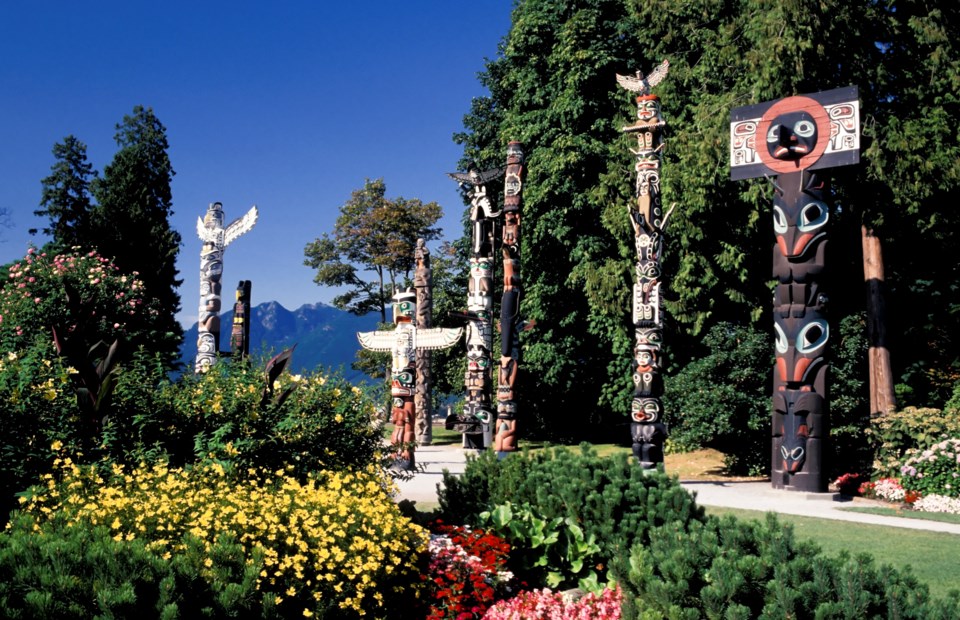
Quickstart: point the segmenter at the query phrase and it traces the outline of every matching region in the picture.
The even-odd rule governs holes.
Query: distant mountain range
[[[288,310],[274,300],[257,305],[253,308],[250,335],[250,352],[253,357],[265,352],[277,353],[296,344],[291,370],[296,373],[310,372],[319,366],[334,370],[342,367],[343,375],[352,382],[367,377],[363,374],[350,368],[360,347],[356,332],[376,330],[380,314],[374,313],[363,316],[357,316],[322,303],[306,304],[293,311]],[[181,353],[181,360],[187,370],[193,367],[196,351],[198,326],[195,322],[185,333]],[[232,307],[229,311],[221,313],[221,329],[220,350],[225,351],[229,350],[233,314]]]

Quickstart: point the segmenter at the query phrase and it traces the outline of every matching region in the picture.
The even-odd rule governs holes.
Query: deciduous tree
[[[375,311],[380,313],[382,324],[387,322],[387,310],[394,287],[408,285],[414,264],[414,250],[418,237],[429,241],[438,238],[441,231],[435,226],[443,211],[437,202],[423,203],[420,199],[386,198],[386,186],[382,179],[372,181],[367,179],[363,188],[354,191],[348,201],[342,206],[332,234],[325,233],[305,247],[305,265],[318,270],[313,280],[321,286],[346,287],[332,302],[335,307],[360,315]]]

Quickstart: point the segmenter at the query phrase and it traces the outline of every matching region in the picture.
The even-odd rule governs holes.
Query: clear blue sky
[[[305,244],[332,229],[340,207],[367,178],[384,177],[388,195],[438,202],[444,209],[442,224],[447,240],[460,236],[463,207],[455,184],[444,173],[455,169],[462,150],[452,141],[473,98],[486,94],[476,77],[509,29],[512,0],[469,2],[430,0],[347,2],[306,1],[160,2],[106,0],[88,3],[61,1],[0,1],[0,207],[7,210],[12,227],[0,230],[0,263],[23,257],[28,244],[46,241],[27,232],[47,223],[33,215],[41,196],[40,180],[51,172],[53,145],[71,133],[87,144],[89,161],[100,171],[113,158],[115,125],[138,104],[151,107],[167,129],[173,170],[173,226],[184,238],[179,257],[181,322],[195,322],[199,300],[199,242],[194,228],[210,202],[222,201],[228,222],[257,204],[261,218],[255,228],[229,246],[224,259],[224,307],[228,309],[237,280],[252,279],[254,304],[274,299],[289,309],[332,298],[334,292],[312,283],[313,271],[302,264]]]

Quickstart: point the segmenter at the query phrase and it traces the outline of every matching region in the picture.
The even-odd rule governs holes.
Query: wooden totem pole
[[[419,445],[430,445],[432,441],[432,375],[431,362],[432,354],[430,350],[423,350],[417,355],[416,368],[417,374],[415,396],[416,418],[416,440]],[[416,324],[418,331],[432,328],[432,271],[430,263],[430,253],[423,239],[418,239],[415,251],[415,264],[414,287],[416,291]]]
[[[662,118],[659,98],[649,91],[666,77],[669,66],[666,60],[645,78],[639,70],[635,76],[616,76],[620,86],[637,94],[637,121],[621,130],[637,137],[637,148],[633,152],[636,158],[635,203],[630,206],[628,215],[632,226],[637,257],[632,316],[635,338],[634,356],[632,365],[634,389],[631,407],[631,432],[633,453],[643,469],[652,469],[663,462],[663,444],[666,438],[666,427],[662,420],[662,403],[661,350],[663,326],[660,299],[663,234],[669,214],[663,215],[660,193],[660,165],[663,142],[662,133],[665,123]]]
[[[827,182],[817,171],[859,162],[859,105],[855,86],[807,95],[796,96],[732,110],[731,117],[731,179],[736,180],[764,176],[774,179],[773,223],[776,242],[773,247],[775,362],[773,376],[772,455],[771,480],[775,488],[809,492],[824,492],[827,488],[825,459],[829,434],[827,365],[827,351],[830,333],[826,312],[828,299],[824,281],[830,208]]]
[[[231,354],[233,358],[242,359],[249,355],[250,324],[251,316],[251,281],[243,280],[238,284],[231,331]]]
[[[414,323],[416,312],[416,294],[411,290],[394,294],[393,314],[396,330],[389,331],[360,332],[357,337],[364,348],[375,351],[390,351],[392,355],[391,393],[392,399],[392,422],[396,425],[390,440],[397,450],[397,458],[393,468],[412,472],[415,468],[415,430],[416,410],[415,397],[417,356],[424,350],[449,348],[458,341],[463,329],[444,329],[440,328],[418,329]]]
[[[520,260],[520,235],[522,192],[525,173],[523,148],[520,142],[509,142],[507,149],[507,160],[504,195],[504,222],[502,234],[502,248],[504,285],[501,306],[501,352],[499,368],[497,426],[494,447],[500,457],[517,450],[517,404],[515,399],[517,374],[521,360],[521,352],[519,342],[519,331],[523,328],[519,314],[521,293]]]
[[[224,227],[224,216],[221,202],[210,203],[205,218],[198,218],[197,233],[202,242],[200,276],[200,293],[201,301],[199,309],[197,353],[195,372],[202,372],[215,363],[219,352],[221,295],[221,281],[223,269],[223,255],[226,248],[233,240],[252,229],[259,215],[255,205],[244,216]]]
[[[481,171],[472,163],[466,173],[449,173],[460,185],[471,187],[471,204],[472,240],[467,305],[467,312],[450,314],[466,320],[467,369],[465,373],[466,395],[463,416],[448,416],[446,423],[447,428],[463,433],[468,447],[481,449],[489,444],[494,418],[492,402],[492,326],[494,249],[496,241],[497,218],[501,212],[494,210],[487,193],[486,183],[503,176],[503,168]]]

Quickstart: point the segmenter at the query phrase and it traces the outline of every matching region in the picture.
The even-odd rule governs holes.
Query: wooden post
[[[880,240],[865,226],[861,226],[864,276],[867,293],[867,332],[869,344],[868,358],[869,362],[870,406],[871,417],[895,410],[896,404],[892,372],[885,327],[886,319],[884,288],[884,270]]]

